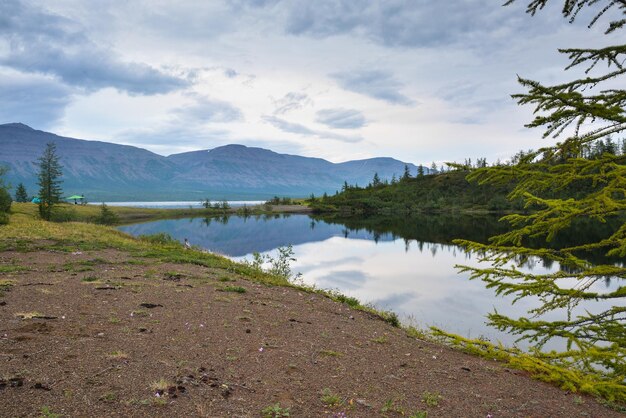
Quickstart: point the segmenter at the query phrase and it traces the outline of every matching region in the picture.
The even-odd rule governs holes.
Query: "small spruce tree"
[[[100,208],[100,214],[96,220],[96,223],[107,225],[112,225],[119,222],[119,216],[114,212],[103,202]]]
[[[402,178],[402,180],[406,180],[405,181],[411,178],[411,176],[409,168],[407,164],[405,164],[404,167],[404,172]]]
[[[28,195],[25,187],[23,183],[19,183],[16,189],[15,196],[15,201],[18,202],[23,203],[28,201]]]
[[[38,160],[39,170],[38,178],[39,192],[39,212],[42,219],[50,221],[53,206],[60,201],[62,194],[61,184],[62,168],[59,161],[59,157],[56,154],[56,145],[53,143],[48,143],[42,155]]]
[[[377,172],[375,172],[372,182],[372,186],[377,187],[375,186],[380,186],[382,183],[379,176]]]

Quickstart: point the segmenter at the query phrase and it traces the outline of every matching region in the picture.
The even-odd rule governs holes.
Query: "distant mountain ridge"
[[[367,185],[376,171],[382,180],[403,175],[405,163],[391,158],[375,158],[334,164],[324,159],[277,153],[270,150],[232,144],[211,149],[181,153],[165,157],[141,148],[98,141],[92,141],[63,137],[47,132],[36,130],[20,123],[0,124],[0,164],[8,165],[7,181],[15,187],[19,182],[24,183],[30,195],[36,194],[37,160],[48,142],[54,142],[63,167],[63,190],[69,194],[85,194],[90,201],[159,200],[193,200],[208,197],[214,199],[265,199],[275,195],[300,197],[333,193],[341,188],[343,183]],[[412,175],[418,171],[415,165],[407,163]]]

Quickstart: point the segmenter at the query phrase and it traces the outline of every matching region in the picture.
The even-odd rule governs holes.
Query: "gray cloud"
[[[394,104],[405,105],[412,105],[416,103],[413,100],[403,94],[399,91],[404,85],[396,80],[391,73],[385,71],[375,70],[357,70],[355,71],[349,71],[330,74],[331,77],[337,81],[340,86],[346,90],[358,93]]]
[[[457,106],[462,109],[456,117],[450,122],[466,124],[480,124],[485,122],[491,113],[507,106],[511,106],[513,102],[510,97],[499,93],[507,88],[501,84],[499,87],[497,82],[491,82],[490,89],[486,89],[484,84],[480,84],[469,80],[462,80],[460,81],[451,83],[444,88],[437,90],[437,96],[448,102],[453,106]]]
[[[331,139],[343,142],[354,143],[362,141],[364,139],[359,136],[350,136],[335,134],[331,132],[322,131],[311,129],[301,124],[291,122],[272,116],[265,116],[263,119],[275,127],[285,132],[289,133],[298,134],[304,136],[311,136],[323,139]]]
[[[63,116],[65,107],[71,100],[72,89],[54,80],[41,76],[8,75],[0,73],[0,123],[13,122],[22,122],[38,128],[48,128]]]
[[[189,86],[189,81],[181,77],[167,74],[146,64],[133,62],[124,62],[111,50],[97,45],[85,35],[85,28],[66,18],[41,11],[15,0],[5,0],[0,5],[0,34],[8,40],[8,50],[4,53],[0,53],[0,64],[26,73],[41,73],[56,76],[66,84],[83,88],[91,91],[108,87],[112,87],[134,94],[152,94],[165,93]]]
[[[187,95],[194,99],[193,103],[174,109],[171,113],[169,119],[158,126],[147,128],[126,130],[118,133],[115,137],[122,141],[143,146],[151,146],[155,149],[173,143],[172,149],[183,150],[192,146],[199,148],[210,148],[209,144],[225,144],[232,140],[230,131],[220,128],[214,128],[210,123],[225,123],[243,120],[242,112],[231,104],[223,101],[210,99],[196,94]]]
[[[296,0],[283,5],[287,8],[286,32],[295,35],[303,35],[320,38],[349,33],[365,37],[375,42],[388,46],[419,47],[429,47],[461,41],[479,44],[474,38],[501,31],[501,20],[494,16],[502,16],[502,9],[499,4],[495,4],[481,0],[464,0],[460,2],[449,2],[426,0],[385,0],[365,1],[343,0],[317,0],[313,2],[305,0]],[[512,21],[517,29],[524,28],[521,20]],[[520,13],[511,7],[505,13]]]
[[[180,107],[173,112],[181,122],[190,123],[216,122],[221,123],[239,121],[243,120],[243,114],[239,109],[227,102],[209,99],[204,97],[196,96],[195,103],[187,106]]]
[[[196,149],[211,148],[216,143],[228,143],[230,136],[230,131],[219,129],[209,129],[198,126],[189,126],[174,124],[167,124],[163,126],[152,128],[129,129],[117,133],[116,140],[137,146],[157,149],[160,145],[168,149],[185,149],[192,148]]]
[[[325,125],[331,128],[340,129],[357,129],[365,126],[366,122],[365,118],[361,112],[351,109],[340,109],[323,109],[318,111],[316,115],[316,121]]]
[[[303,93],[293,92],[289,92],[283,98],[274,101],[275,109],[273,114],[281,115],[290,112],[290,111],[300,109],[304,107],[313,103],[307,94]]]

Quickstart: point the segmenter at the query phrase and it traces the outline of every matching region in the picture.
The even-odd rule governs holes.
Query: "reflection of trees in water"
[[[314,215],[313,219],[331,224],[344,225],[349,232],[358,232],[365,231],[372,235],[377,234],[379,239],[384,236],[399,237],[411,240],[452,244],[452,240],[461,237],[477,239],[485,242],[492,234],[505,231],[495,216],[486,216],[482,217],[462,215],[432,215],[409,217],[377,216],[357,217],[345,217],[329,215]]]
[[[489,237],[506,232],[508,226],[498,221],[499,216],[492,215],[430,214],[419,216],[375,216],[349,217],[334,215],[313,215],[314,221],[321,221],[331,224],[343,225],[342,233],[345,238],[363,231],[371,235],[373,240],[378,243],[382,237],[403,238],[405,242],[405,250],[408,251],[411,241],[417,242],[417,247],[421,253],[425,243],[436,243],[456,247],[452,242],[455,239],[464,239],[487,244]],[[548,248],[559,249],[591,241],[598,241],[608,236],[620,220],[614,220],[604,223],[587,219],[575,222],[548,244]],[[589,250],[579,256],[593,264],[610,264],[623,265],[624,261],[618,257],[608,257],[600,251]],[[525,258],[521,256],[514,259],[521,266],[532,270],[539,265],[549,270],[555,267],[554,261],[548,258]],[[580,270],[574,266],[560,263],[559,267],[562,271],[573,274]],[[544,240],[531,241],[525,244],[531,247],[547,246]],[[427,248],[436,254],[437,249]],[[607,277],[608,283],[612,279]]]

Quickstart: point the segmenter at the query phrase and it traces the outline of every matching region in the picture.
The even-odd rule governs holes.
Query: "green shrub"
[[[246,293],[247,290],[243,287],[241,286],[227,286],[222,288],[216,289],[219,291],[226,292],[245,293]]]
[[[6,213],[10,211],[10,209],[12,202],[12,198],[11,196],[5,188],[0,188],[0,212],[2,213]]]
[[[96,223],[106,225],[112,225],[119,222],[119,218],[117,214],[110,209],[105,203],[102,202],[100,215],[95,219]]]
[[[156,233],[154,234],[144,235],[140,235],[138,238],[143,241],[149,242],[149,243],[165,245],[180,244],[178,241],[166,233]]]
[[[76,210],[72,207],[61,207],[57,206],[52,209],[50,220],[54,222],[69,222],[78,221],[79,217]]]
[[[0,225],[5,225],[9,223],[9,217],[8,213],[0,212]]]

